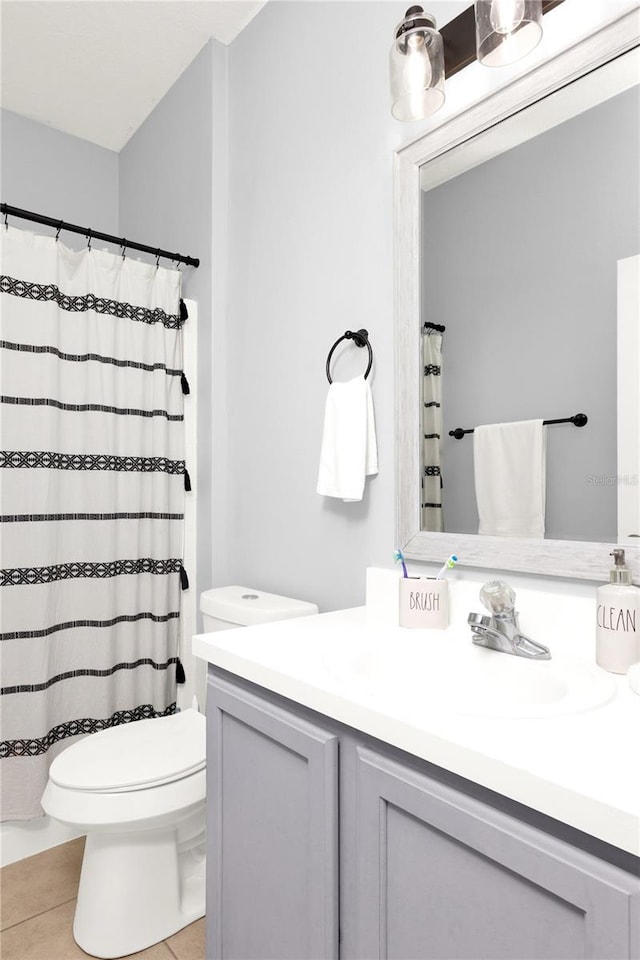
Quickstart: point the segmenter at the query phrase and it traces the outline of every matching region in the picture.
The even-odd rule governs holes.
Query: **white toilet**
[[[137,952],[168,937],[205,914],[205,758],[206,724],[204,716],[191,708],[169,716],[126,724],[93,734],[67,748],[53,761],[41,805],[48,815],[87,833],[73,931],[76,942],[84,951],[99,958],[114,958]],[[318,613],[316,605],[237,586],[207,590],[200,598],[205,633]]]

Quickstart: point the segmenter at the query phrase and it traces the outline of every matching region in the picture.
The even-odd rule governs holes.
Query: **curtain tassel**
[[[181,588],[183,591],[189,589],[189,582],[188,577],[186,571],[182,565],[180,568],[180,576]]]
[[[190,387],[187,379],[183,371],[181,377],[181,383],[182,391],[184,395],[190,395]]]
[[[176,665],[176,684],[184,684],[186,681],[186,677],[183,665],[182,664],[180,658],[177,658]]]
[[[185,466],[184,473],[184,488],[186,492],[190,492],[192,490],[190,476],[188,471]]]
[[[183,324],[188,318],[188,311],[185,303],[183,299],[180,299],[180,320]]]

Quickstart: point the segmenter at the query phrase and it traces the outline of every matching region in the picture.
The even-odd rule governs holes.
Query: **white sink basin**
[[[364,645],[357,650],[326,656],[325,666],[333,677],[356,696],[383,702],[402,702],[411,712],[456,714],[471,716],[525,718],[548,717],[582,712],[603,705],[613,698],[616,688],[614,678],[596,666],[559,657],[544,661],[529,660],[475,646],[471,643],[450,645],[422,637],[418,640]]]

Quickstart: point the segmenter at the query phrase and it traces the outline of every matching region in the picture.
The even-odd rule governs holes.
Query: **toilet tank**
[[[315,604],[285,597],[238,585],[210,589],[202,593],[200,607],[203,617],[204,632],[211,632],[317,614],[319,609]]]

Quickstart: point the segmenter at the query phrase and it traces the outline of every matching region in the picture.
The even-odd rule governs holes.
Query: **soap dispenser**
[[[610,572],[610,583],[598,587],[597,593],[596,663],[609,672],[625,674],[631,665],[640,660],[640,643],[638,629],[638,598],[640,591],[632,585],[631,573],[625,565],[625,550],[616,548],[612,553],[615,565]]]

